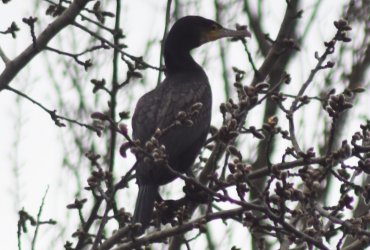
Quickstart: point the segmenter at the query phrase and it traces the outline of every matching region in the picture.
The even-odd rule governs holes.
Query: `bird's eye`
[[[214,23],[211,27],[211,31],[212,29],[214,31],[219,29],[219,26],[215,24]]]

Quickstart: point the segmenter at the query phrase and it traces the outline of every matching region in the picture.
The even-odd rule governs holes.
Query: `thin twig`
[[[49,186],[48,186],[42,199],[42,201],[38,211],[36,225],[34,234],[31,245],[31,249],[34,250],[35,250],[36,242],[36,241],[38,234],[39,228],[42,223],[41,222],[41,216],[42,212],[45,202],[46,196],[48,192],[49,188]]]
[[[151,65],[143,61],[141,57],[139,57],[133,56],[124,51],[119,47],[121,46],[116,45],[103,37],[92,31],[88,29],[84,26],[76,22],[74,22],[73,25],[77,27],[86,32],[97,39],[107,44],[111,47],[119,51],[122,55],[127,57],[139,64],[140,64],[148,68],[150,68],[156,70],[162,70],[162,69]]]
[[[70,123],[76,124],[82,127],[84,127],[95,132],[98,132],[98,129],[90,125],[79,122],[76,120],[62,116],[56,114],[56,110],[51,110],[47,108],[43,105],[37,101],[20,91],[13,88],[9,86],[8,85],[5,89],[15,93],[16,94],[22,97],[23,97],[39,107],[50,115],[51,119],[54,121],[57,126],[62,127],[63,127],[64,124],[59,121],[59,119],[62,120],[66,121]]]
[[[165,19],[165,24],[162,38],[161,42],[161,46],[159,63],[159,67],[160,69],[163,68],[163,57],[165,40],[167,35],[169,22],[170,22],[170,17],[172,0],[167,0],[166,12]],[[161,81],[162,71],[159,71],[158,74],[157,85],[159,85]]]
[[[2,49],[0,45],[0,57],[3,61],[5,64],[6,66],[8,64],[10,60],[6,55],[4,51]]]

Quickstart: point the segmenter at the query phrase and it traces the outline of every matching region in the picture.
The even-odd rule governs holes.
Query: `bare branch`
[[[85,7],[89,0],[74,0],[66,10],[55,20],[50,24],[47,27],[36,39],[35,42],[30,45],[18,56],[14,59],[10,61],[6,64],[6,67],[0,76],[0,91],[4,90],[21,70],[41,51],[45,49],[46,46],[52,38],[56,36],[60,31],[72,23],[81,10]]]

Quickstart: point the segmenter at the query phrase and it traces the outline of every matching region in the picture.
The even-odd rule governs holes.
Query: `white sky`
[[[8,91],[1,91],[0,96],[0,175],[1,179],[0,186],[1,205],[0,210],[0,240],[2,249],[16,249],[17,239],[17,211],[23,207],[35,217],[46,189],[49,185],[49,190],[42,218],[46,220],[52,218],[62,222],[65,218],[65,206],[74,199],[72,186],[59,186],[61,178],[65,181],[72,177],[70,173],[60,168],[63,151],[60,139],[63,134],[63,130],[55,126],[47,114],[42,110],[22,99],[20,107],[15,104],[16,96]],[[166,1],[144,0],[123,2],[124,6],[122,21],[125,25],[124,30],[130,35],[125,39],[130,54],[139,55],[143,53],[146,39],[157,35],[161,38],[164,18],[164,5]],[[0,4],[0,30],[6,29],[12,21],[16,21],[21,30],[15,40],[8,36],[0,35],[0,45],[9,58],[13,58],[21,51],[30,44],[30,37],[28,29],[21,21],[22,17],[33,15],[32,8],[34,1],[12,0],[8,5]],[[12,83],[12,87],[23,90],[49,108],[58,107],[45,79],[45,65],[40,54],[29,66],[22,71]],[[320,23],[314,26],[315,33],[309,34],[315,37],[313,44],[302,48],[302,63],[307,63],[307,69],[313,64],[313,54],[315,50],[323,51],[322,40],[327,39],[333,35],[334,31],[332,23],[338,18],[342,1],[328,0],[323,3],[324,7],[319,15]],[[265,25],[271,33],[278,29],[282,15],[282,1],[269,0],[276,5],[276,9],[272,10]],[[213,6],[212,1],[203,1],[204,7],[190,14],[197,14],[212,18],[209,6]],[[211,83],[219,81],[212,72],[218,71],[218,65],[211,62],[207,66],[207,70]],[[217,110],[222,97],[222,86],[213,86],[215,99],[214,110]],[[17,159],[20,183],[14,183],[14,159]],[[237,60],[237,66],[241,68],[246,67],[247,63],[245,58],[241,59],[235,56],[232,61]],[[303,80],[309,71],[297,73],[293,81],[299,81]],[[230,53],[239,53],[243,51],[238,45],[231,45]],[[150,63],[156,65],[158,61],[158,53],[149,58]],[[42,239],[47,239],[50,234],[46,229],[38,242],[42,245]],[[15,153],[13,144],[18,135],[21,139]],[[137,95],[144,93],[149,89],[139,88]],[[149,72],[150,79],[156,79],[155,72]],[[205,48],[214,53],[215,49],[207,44]],[[14,197],[15,189],[19,189],[20,197]],[[250,49],[256,51],[255,43],[251,43]],[[46,9],[46,5],[41,3],[42,13]],[[0,72],[5,67],[1,60],[0,65]],[[312,7],[309,3],[314,1],[306,1],[308,9]],[[27,244],[23,249],[29,249]],[[242,19],[239,23],[246,23]],[[215,121],[221,118],[216,116]],[[152,80],[154,86],[156,80]],[[72,231],[65,234],[70,235]],[[41,247],[36,249],[45,249]]]

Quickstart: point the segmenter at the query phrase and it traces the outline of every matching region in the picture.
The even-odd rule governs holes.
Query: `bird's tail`
[[[154,207],[154,203],[158,194],[158,186],[148,185],[140,185],[138,194],[136,202],[135,210],[133,218],[133,222],[136,223],[141,223],[142,225],[142,233],[149,225],[149,223],[151,219]]]

